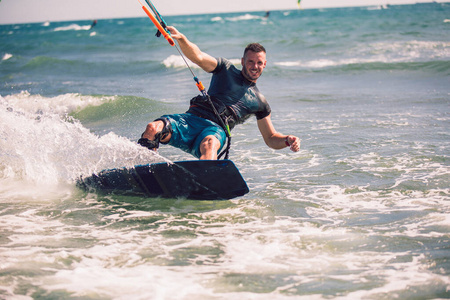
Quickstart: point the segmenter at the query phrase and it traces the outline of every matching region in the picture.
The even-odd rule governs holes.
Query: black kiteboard
[[[182,161],[171,163],[157,163],[144,165],[140,165],[130,168],[121,168],[104,170],[99,173],[85,178],[81,177],[77,180],[77,186],[87,191],[94,190],[99,192],[154,197],[176,198],[181,197],[200,200],[221,200],[230,199],[244,195],[249,192],[248,187],[241,174],[232,161],[228,160],[196,160],[194,161]]]

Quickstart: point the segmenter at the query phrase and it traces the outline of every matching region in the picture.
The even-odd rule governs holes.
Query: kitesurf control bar
[[[156,19],[153,15],[148,9],[147,7],[146,7],[139,1],[142,7],[142,8],[160,32],[169,43],[171,46],[175,46],[175,44],[172,38],[166,31],[163,27]]]
[[[140,0],[138,0],[142,7],[142,8],[157,28],[160,33],[166,38],[170,45],[175,46],[180,55],[193,76],[196,83],[196,85],[199,90],[203,95],[203,96],[208,97],[205,87],[202,83],[198,78],[190,67],[184,56],[180,50],[174,42],[171,36],[170,37],[170,32],[166,29],[167,25],[166,23],[153,4],[150,0],[145,0],[145,1],[153,12],[154,16],[150,11]],[[227,126],[224,127],[227,128],[227,133],[230,134],[230,131]]]

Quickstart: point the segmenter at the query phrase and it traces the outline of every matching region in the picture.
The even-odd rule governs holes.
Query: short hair
[[[250,51],[257,53],[262,52],[266,53],[266,51],[264,47],[260,44],[258,43],[251,43],[247,45],[244,51],[244,57],[247,52]]]

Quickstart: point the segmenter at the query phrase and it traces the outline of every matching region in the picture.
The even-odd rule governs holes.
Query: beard
[[[251,81],[255,81],[263,74],[259,71],[255,72],[257,73],[250,72],[247,68],[243,68],[242,71],[243,74],[245,78]]]

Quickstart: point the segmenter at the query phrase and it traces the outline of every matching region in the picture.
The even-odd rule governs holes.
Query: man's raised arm
[[[205,71],[209,73],[215,69],[217,65],[217,59],[213,57],[208,54],[201,51],[199,47],[195,44],[189,41],[184,34],[180,33],[176,28],[172,26],[167,27],[170,32],[173,39],[177,40],[181,50],[186,57]]]

